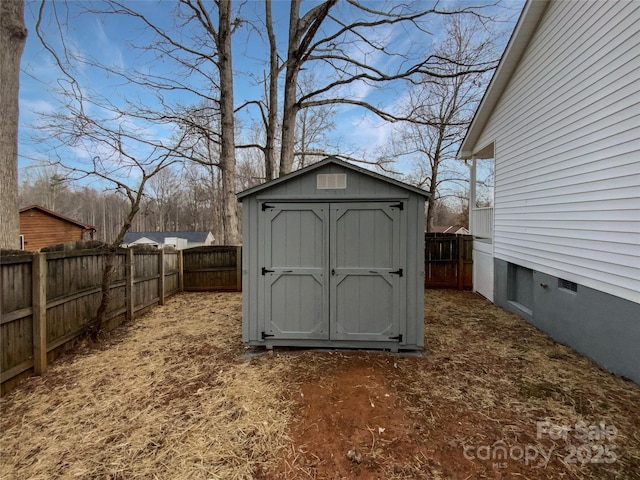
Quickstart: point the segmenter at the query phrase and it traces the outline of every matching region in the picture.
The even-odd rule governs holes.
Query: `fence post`
[[[242,291],[242,247],[237,245],[236,250],[236,291]]]
[[[158,269],[159,275],[158,288],[159,304],[164,306],[165,302],[165,269],[164,264],[165,254],[164,249],[161,248],[159,252],[158,259]]]
[[[133,319],[134,313],[134,296],[133,298],[134,290],[134,252],[132,247],[127,248],[127,254],[125,263],[126,281],[125,291],[126,301],[126,319],[130,321]]]
[[[464,253],[463,246],[464,248],[463,239],[463,235],[457,235],[458,259],[457,270],[458,270],[457,277],[457,284],[458,290],[464,290]]]
[[[178,253],[178,276],[179,290],[180,292],[184,292],[184,265],[183,250],[179,250]]]
[[[47,261],[46,254],[38,252],[34,254],[32,262],[32,289],[33,333],[33,355],[34,371],[35,375],[41,375],[45,373],[47,369],[46,315],[47,311],[47,300],[46,296],[47,276]]]

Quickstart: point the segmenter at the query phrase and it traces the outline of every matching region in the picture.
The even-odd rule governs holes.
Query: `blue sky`
[[[105,64],[129,70],[151,71],[157,74],[175,74],[175,66],[131,47],[132,43],[142,45],[151,38],[136,21],[118,16],[99,16],[81,12],[88,2],[58,3],[58,17],[71,27],[62,34],[70,51],[82,58],[94,58]],[[54,113],[64,110],[53,90],[59,85],[60,74],[50,54],[42,47],[35,31],[35,21],[40,2],[26,1],[25,18],[29,32],[23,57],[20,93],[20,117],[19,164],[21,169],[51,156],[52,148],[42,141],[32,139],[39,123],[38,113]],[[258,1],[249,1],[243,5],[239,15],[249,21],[234,36],[234,66],[238,72],[234,77],[236,104],[259,97],[262,87],[256,83],[266,68],[266,44],[260,23],[263,16],[263,3]],[[333,141],[340,143],[346,152],[361,152],[373,156],[377,147],[385,143],[392,131],[392,126],[356,107],[340,107],[334,120],[336,128],[332,135]],[[145,104],[153,108],[155,99],[145,90],[126,84],[119,78],[84,65],[76,71],[79,81],[92,91],[121,106],[126,100]],[[427,52],[429,39],[437,39],[441,32],[438,24],[434,23],[431,37],[426,36],[416,41],[415,32],[408,34],[397,28],[381,28],[375,32],[379,39],[398,51],[417,53],[421,49]],[[403,92],[394,87],[380,92],[362,83],[347,87],[346,95],[390,108],[402,99]],[[131,7],[147,15],[160,25],[170,28],[175,3],[168,1],[139,0],[128,3]],[[286,52],[289,2],[285,0],[275,0],[273,4],[276,35],[281,46],[280,52]],[[52,16],[51,3],[46,3],[41,29],[56,48],[60,46],[56,24]],[[131,128],[142,136],[171,136],[171,128],[130,123]],[[84,162],[96,152],[88,148],[78,147],[61,152],[67,161]],[[511,23],[504,24],[504,31],[512,28],[523,2],[522,0],[508,0],[505,5],[509,8],[499,13],[510,17]],[[375,55],[364,55],[359,45],[353,45],[350,53],[372,63],[387,61]],[[255,108],[251,113],[246,112],[240,115],[240,125],[247,126],[256,112]],[[188,103],[194,99],[187,96],[174,96],[173,101]],[[377,7],[394,4],[377,1],[367,4]],[[303,2],[303,11],[318,2]],[[107,158],[109,152],[98,152]],[[89,112],[100,115],[99,111]]]

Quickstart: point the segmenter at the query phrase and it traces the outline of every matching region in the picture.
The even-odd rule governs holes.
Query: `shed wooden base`
[[[281,340],[272,340],[261,342],[247,342],[246,344],[252,346],[262,346],[269,350],[275,347],[291,347],[312,348],[335,349],[381,350],[390,351],[396,353],[400,351],[420,351],[424,348],[416,345],[407,345],[390,342],[360,341],[338,341],[302,339],[285,339]]]

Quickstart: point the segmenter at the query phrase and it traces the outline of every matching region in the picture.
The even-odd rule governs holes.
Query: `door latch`
[[[335,273],[335,269],[332,269],[331,271],[331,275],[334,276],[335,276],[336,272]]]
[[[273,270],[267,269],[266,267],[262,267],[261,272],[263,276],[267,274],[265,273],[272,273],[275,271]]]

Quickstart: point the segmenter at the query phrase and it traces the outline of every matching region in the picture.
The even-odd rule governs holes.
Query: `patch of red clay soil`
[[[412,423],[400,404],[398,396],[390,387],[379,366],[368,365],[366,360],[351,356],[348,362],[340,362],[340,375],[323,374],[318,378],[303,383],[298,392],[291,392],[298,405],[291,425],[292,449],[287,452],[277,475],[280,478],[290,478],[305,477],[330,479],[351,478],[386,478],[385,472],[394,471],[399,472],[416,452],[416,443],[411,440]]]

